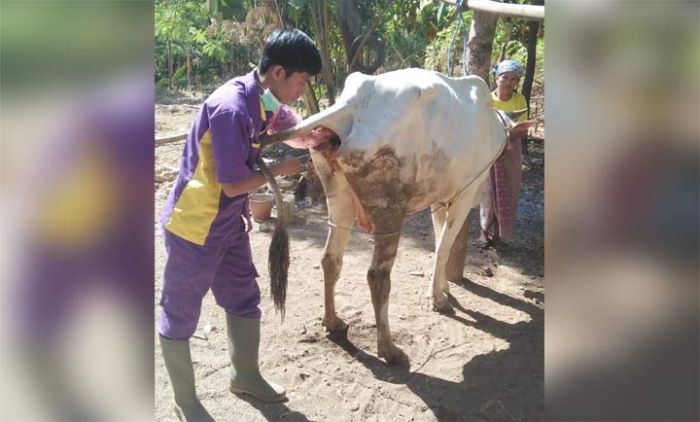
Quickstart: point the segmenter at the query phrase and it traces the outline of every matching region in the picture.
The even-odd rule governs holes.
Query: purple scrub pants
[[[165,245],[168,255],[163,277],[163,289],[160,303],[162,310],[160,321],[160,334],[172,340],[185,340],[190,338],[195,331],[199,319],[203,297],[211,289],[217,303],[229,313],[236,316],[257,319],[261,318],[260,301],[260,291],[256,279],[257,273],[253,263],[248,233],[243,229],[229,244],[218,246],[199,246],[164,230]]]

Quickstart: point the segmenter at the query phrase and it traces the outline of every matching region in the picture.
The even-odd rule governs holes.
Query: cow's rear
[[[390,275],[396,255],[402,222],[408,213],[431,207],[436,235],[436,261],[430,291],[434,308],[440,311],[451,310],[447,298],[448,289],[445,271],[451,248],[477,197],[491,165],[505,144],[506,136],[503,126],[493,111],[490,94],[485,83],[477,77],[449,78],[434,72],[417,69],[407,69],[376,76],[353,74],[349,76],[342,94],[334,106],[306,120],[287,132],[287,136],[302,136],[318,126],[333,130],[340,143],[332,148],[324,147],[311,148],[314,164],[325,190],[330,217],[330,228],[322,261],[325,285],[325,314],[322,323],[330,330],[344,330],[348,325],[335,312],[334,291],[342,266],[342,257],[355,219],[373,234],[375,247],[367,278],[371,292],[378,332],[378,354],[389,362],[408,363],[408,357],[392,342],[388,319],[388,300],[391,287]]]

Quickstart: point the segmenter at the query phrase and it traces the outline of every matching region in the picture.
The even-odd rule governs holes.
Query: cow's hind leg
[[[341,206],[347,210],[341,210],[337,213],[331,212],[331,223],[336,226],[331,226],[329,232],[322,260],[322,264],[324,275],[324,314],[322,325],[329,331],[347,330],[347,324],[340,318],[336,314],[334,297],[336,284],[339,278],[342,266],[343,254],[348,242],[350,235],[348,228],[352,227],[353,222],[352,209],[345,206]],[[346,211],[350,214],[349,218],[345,215]]]
[[[446,210],[446,204],[442,203],[437,203],[431,207],[431,215],[433,224],[435,245],[435,251],[437,249],[442,233],[446,218],[447,211]]]
[[[343,255],[350,236],[354,218],[353,195],[345,175],[340,172],[333,172],[328,164],[321,156],[315,159],[315,167],[326,192],[330,221],[329,231],[322,259],[322,265],[324,276],[324,316],[321,324],[329,331],[338,331],[347,329],[347,324],[336,314],[334,297],[335,287],[341,273]]]
[[[448,261],[452,247],[456,239],[462,228],[463,224],[467,224],[466,220],[469,213],[476,200],[476,196],[479,191],[478,187],[480,181],[476,180],[473,186],[459,194],[450,203],[447,208],[447,214],[440,238],[436,240],[436,255],[435,266],[432,284],[432,297],[433,307],[436,311],[443,312],[452,312],[452,307],[449,302],[448,297],[449,288],[448,288],[446,271]]]
[[[431,214],[435,238],[435,247],[436,257],[440,243],[443,238],[443,234],[447,217],[447,203],[437,203],[431,207]],[[444,295],[445,299],[450,287],[446,282],[444,286],[436,286],[435,279],[435,273],[434,271],[433,279],[427,293],[428,297],[435,298],[437,294],[438,300],[432,300],[432,304],[434,309],[442,312],[446,312],[451,310],[449,303],[441,300],[440,298]],[[438,287],[438,292],[436,292],[436,287]],[[443,288],[446,290],[441,290]]]
[[[390,274],[393,266],[397,251],[400,232],[389,235],[376,235],[374,252],[371,266],[367,276],[375,314],[377,329],[378,356],[384,358],[389,363],[408,364],[408,356],[392,342],[388,316],[389,296],[391,288]]]

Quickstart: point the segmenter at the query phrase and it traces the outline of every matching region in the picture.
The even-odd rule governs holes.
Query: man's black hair
[[[320,54],[316,46],[310,37],[303,32],[297,29],[284,29],[280,30],[276,30],[267,38],[258,67],[259,71],[263,74],[275,65],[281,65],[285,70],[288,78],[294,72],[306,72],[313,76],[321,72],[322,62]]]

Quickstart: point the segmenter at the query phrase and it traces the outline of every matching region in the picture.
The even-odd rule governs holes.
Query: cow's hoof
[[[322,326],[326,327],[326,330],[330,332],[341,331],[346,331],[348,328],[348,324],[344,322],[341,318],[335,316],[332,318],[326,318],[325,316],[322,322]]]
[[[441,313],[445,313],[450,314],[454,313],[454,310],[452,306],[449,302],[448,296],[443,293],[433,298],[433,310]]]
[[[410,362],[408,356],[399,348],[394,345],[390,345],[389,347],[384,348],[380,348],[378,352],[378,356],[385,359],[388,364],[402,366],[409,366]]]

